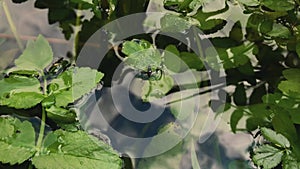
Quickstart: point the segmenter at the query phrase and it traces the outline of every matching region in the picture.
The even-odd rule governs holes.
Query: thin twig
[[[23,45],[21,41],[15,25],[13,21],[7,5],[6,4],[4,0],[3,0],[2,4],[4,11],[5,14],[9,25],[12,32],[14,36],[14,38],[15,38],[20,49],[21,50],[23,51],[24,49]]]

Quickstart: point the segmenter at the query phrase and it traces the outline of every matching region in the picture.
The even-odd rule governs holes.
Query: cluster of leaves
[[[259,130],[265,140],[261,146],[256,144],[252,147],[254,150],[252,157],[253,162],[257,165],[266,168],[280,167],[285,168],[298,168],[300,159],[299,152],[299,141],[300,137],[299,130],[299,101],[300,88],[299,79],[300,67],[299,63],[300,59],[299,30],[299,1],[287,0],[237,0],[235,5],[241,5],[243,9],[244,14],[249,16],[245,29],[242,26],[242,21],[237,21],[233,26],[229,33],[229,37],[221,37],[215,36],[210,39],[218,53],[220,61],[215,60],[216,56],[207,53],[203,61],[206,61],[211,68],[216,69],[221,64],[225,70],[226,76],[227,86],[235,86],[235,90],[231,93],[221,89],[220,94],[227,94],[227,100],[211,100],[211,103],[217,103],[220,107],[212,107],[216,111],[233,110],[230,123],[233,132],[242,131],[253,132]],[[225,12],[228,8],[229,1],[225,1],[225,8],[214,12],[204,13],[202,4],[208,2],[202,1],[183,1],[165,0],[164,2],[166,9],[178,12],[180,16],[170,15],[165,16],[169,18],[162,18],[161,25],[164,30],[178,32],[184,32],[192,25],[199,27],[206,34],[210,34],[222,29],[227,22],[219,18],[213,19],[214,15]],[[246,124],[245,128],[238,128],[238,122],[242,119],[246,119]]]
[[[80,168],[84,167],[93,168],[121,168],[122,162],[117,152],[100,140],[79,129],[75,111],[69,106],[84,95],[92,91],[100,81],[104,75],[96,70],[84,67],[77,67],[62,63],[66,62],[57,62],[47,69],[53,61],[53,54],[50,46],[44,37],[38,36],[37,40],[28,42],[27,46],[21,56],[15,60],[15,67],[8,70],[5,78],[0,81],[0,105],[12,108],[18,113],[18,109],[27,109],[35,107],[40,108],[34,116],[40,117],[41,124],[39,128],[39,134],[36,134],[35,130],[32,124],[29,120],[20,120],[7,112],[0,112],[7,115],[0,117],[1,134],[0,135],[0,162],[12,165],[19,164],[30,160],[33,165],[37,168]],[[45,122],[53,121],[49,125],[54,129],[50,133],[45,132]],[[34,115],[18,114],[22,116],[32,116]]]
[[[224,8],[208,12],[204,11],[204,5],[211,2],[207,0],[164,0],[165,9],[172,11],[161,18],[160,23],[162,32],[182,33],[186,35],[193,33],[193,26],[200,28],[207,35],[211,35],[224,28],[227,23],[228,18],[223,18],[218,15],[228,12],[231,5],[241,5],[244,13],[248,18],[245,26],[242,21],[236,20],[227,37],[211,36],[210,40],[219,55],[220,60],[208,49],[203,49],[206,56],[201,56],[201,60],[188,47],[177,41],[163,36],[157,36],[154,45],[145,40],[135,40],[123,42],[122,52],[126,55],[124,62],[129,66],[141,72],[140,77],[145,80],[142,96],[144,101],[149,101],[160,98],[166,94],[176,91],[176,86],[172,77],[173,73],[183,72],[189,68],[195,71],[205,71],[204,63],[217,71],[221,65],[225,69],[227,86],[234,86],[235,90],[231,92],[222,89],[218,95],[227,95],[226,100],[211,100],[210,102],[221,106],[211,107],[216,110],[233,110],[230,123],[233,132],[242,131],[253,132],[259,130],[265,140],[261,145],[254,144],[252,159],[255,164],[267,168],[281,167],[286,168],[299,168],[300,154],[300,148],[298,144],[300,137],[299,115],[300,96],[299,79],[300,67],[299,0],[238,0],[234,2],[224,0]],[[41,91],[40,86],[40,81],[34,77],[36,75],[44,77],[41,73],[50,62],[46,57],[38,66],[27,63],[37,59],[27,59],[16,60],[16,66],[24,70],[14,69],[12,73],[17,74],[1,81],[0,84],[7,87],[0,90],[2,105],[20,108],[29,108],[41,103],[49,117],[63,128],[69,123],[73,124],[76,116],[67,106],[92,89],[103,76],[97,72],[84,68],[70,68],[48,84],[47,90]],[[81,42],[85,41],[97,30],[106,23],[114,19],[131,13],[144,11],[148,1],[116,1],[110,0],[101,2],[84,0],[58,1],[58,5],[46,0],[36,0],[36,7],[49,9],[49,23],[59,22],[67,39],[73,32],[72,25],[82,25],[82,29],[78,36]],[[69,77],[75,72],[91,73],[98,77],[91,82],[87,90],[83,90],[82,86],[74,86],[68,82],[78,80]],[[75,9],[89,9],[95,14],[91,19],[87,20],[75,13]],[[19,97],[33,99],[30,103],[17,104]],[[241,119],[246,119],[246,126],[242,128],[238,127]],[[197,87],[210,86],[210,82],[201,82]],[[185,63],[174,61],[172,53]],[[80,91],[78,95],[71,96],[73,90]],[[157,48],[166,50],[161,53]],[[35,53],[44,53],[36,49]],[[60,121],[64,118],[68,121]],[[34,75],[32,78],[27,75]]]
[[[91,35],[92,35],[100,28],[109,22],[117,18],[130,14],[139,12],[143,12],[146,10],[149,0],[142,0],[138,1],[132,0],[123,1],[111,0],[100,0],[102,1],[94,0],[36,0],[35,5],[36,8],[44,9],[48,9],[48,20],[49,24],[59,23],[59,25],[66,39],[70,39],[72,34],[76,35],[76,40],[78,40],[76,48],[78,53],[86,40],[87,41]],[[11,0],[15,3],[20,3],[25,2],[28,0]],[[92,14],[92,18],[89,18],[89,14],[86,18],[85,14],[88,10]],[[77,33],[73,28],[81,26],[81,30]],[[76,12],[78,11],[85,11],[83,12]]]

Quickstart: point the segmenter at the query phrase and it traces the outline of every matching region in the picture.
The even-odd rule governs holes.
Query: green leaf
[[[20,164],[32,157],[35,152],[35,132],[30,122],[26,121],[22,122],[19,120],[15,118],[9,117],[4,118],[0,117],[0,126],[5,128],[0,129],[5,131],[0,133],[0,161],[3,163],[8,163],[12,165],[16,164]]]
[[[244,114],[242,109],[236,109],[232,114],[230,120],[230,125],[233,133],[236,133],[236,128],[238,123],[243,116]]]
[[[297,160],[294,156],[293,154],[286,154],[285,156],[284,154],[283,163],[283,169],[300,169],[300,162],[298,161]]]
[[[147,49],[151,47],[151,45],[148,41],[142,40],[141,40],[137,42],[136,40],[131,40],[133,41],[125,41],[122,45],[122,53],[124,53],[126,55],[130,55],[136,52],[138,52],[142,50]]]
[[[290,142],[292,144],[296,142],[297,142],[297,137],[295,137],[297,134],[297,132],[292,120],[287,111],[283,109],[279,108],[273,111],[275,111],[275,115],[272,120],[272,124],[274,128],[275,131],[285,136]]]
[[[285,39],[290,37],[291,35],[291,33],[289,29],[281,24],[274,23],[273,26],[272,31],[271,31],[266,34],[274,38],[283,38]]]
[[[4,105],[10,107],[12,107],[18,109],[27,109],[35,106],[41,102],[44,98],[44,95],[39,93],[33,92],[21,92],[19,93],[14,93],[5,97],[2,97],[0,100],[0,105]]]
[[[295,2],[292,0],[262,0],[261,3],[263,5],[273,10],[278,11],[285,11],[292,10],[295,6]]]
[[[26,48],[18,59],[15,60],[15,64],[19,69],[30,70],[38,71],[42,72],[44,68],[46,68],[52,62],[53,58],[53,53],[51,48],[49,44],[45,38],[42,36],[40,34],[35,42],[29,41]]]
[[[57,130],[48,134],[46,137],[43,145],[46,150],[47,154],[41,154],[38,156],[33,157],[32,162],[37,168],[49,169],[64,168],[70,168],[79,169],[83,168],[96,169],[108,169],[106,168],[114,169],[118,169],[122,168],[122,161],[117,153],[108,145],[94,137],[90,136],[86,133],[82,131],[70,132],[65,131],[61,130]]]
[[[76,116],[75,112],[62,108],[54,106],[49,107],[51,108],[46,109],[48,117],[56,122],[65,123],[71,123],[77,121],[75,120]]]
[[[254,163],[260,166],[263,166],[263,168],[270,169],[275,167],[281,162],[283,155],[283,151],[269,145],[263,145],[254,150],[255,156],[254,154],[253,159],[252,157]]]
[[[56,99],[56,106],[60,107],[64,107],[71,103],[75,101],[84,95],[90,92],[91,92],[91,90],[95,88],[102,78],[103,78],[104,74],[95,70],[85,67],[80,68],[78,67],[74,67],[63,73],[57,78],[59,79],[51,82],[54,83],[58,84],[60,89],[61,89],[62,86],[62,90],[58,90],[54,95]]]
[[[131,54],[125,59],[125,63],[131,67],[136,68],[134,69],[140,70],[147,71],[147,70],[149,66],[155,71],[155,69],[160,67],[161,66],[162,58],[160,52],[156,49],[150,48],[148,49],[142,50]]]
[[[173,78],[171,76],[167,75],[162,75],[162,78],[159,80],[146,80],[142,88],[142,97],[143,101],[147,102],[151,101],[164,97],[166,93],[168,93],[172,88],[174,84]]]
[[[277,145],[284,148],[289,148],[290,146],[290,142],[281,134],[277,133],[274,131],[270,129],[264,127],[262,128],[261,129],[262,135],[269,141],[275,144],[276,145]]]
[[[175,45],[168,45],[165,49],[163,56],[164,60],[164,66],[169,70],[177,73],[181,71],[181,64],[182,62],[179,57],[180,53],[176,47]]]
[[[292,97],[299,98],[300,98],[300,87],[299,83],[291,81],[283,81],[278,85],[278,89],[279,89],[283,92]]]
[[[184,67],[189,67],[187,68],[192,69],[201,70],[204,66],[204,65],[200,58],[194,53],[186,52],[181,52],[180,55],[181,60],[187,65],[185,66],[181,66]]]
[[[190,28],[191,27],[191,23],[184,19],[178,16],[171,14],[167,14],[163,16],[160,21],[161,29],[162,31],[167,32],[182,32]]]
[[[10,123],[7,119],[1,118],[0,119],[0,126],[1,130],[0,135],[0,140],[5,139],[7,137],[11,137],[14,133],[14,126],[10,124]]]
[[[246,93],[245,88],[243,84],[238,84],[236,87],[236,88],[233,94],[233,99],[234,103],[238,106],[241,106],[246,105],[247,101]]]
[[[13,75],[15,76],[11,76],[8,78],[4,78],[4,79],[0,81],[0,97],[4,97],[8,94],[18,93],[23,92],[32,92],[41,93],[40,86],[40,82],[35,78],[28,78],[28,77]]]
[[[283,75],[288,81],[300,83],[300,75],[299,77],[300,73],[300,69],[288,69],[283,71]]]
[[[58,107],[54,106],[50,106],[52,107],[46,109],[47,113],[47,116],[51,119],[58,123],[58,122],[63,123],[71,123],[76,121],[76,115],[74,111],[73,113],[73,111]]]
[[[259,5],[259,1],[257,0],[238,0],[239,2],[245,5],[250,6],[258,6]]]

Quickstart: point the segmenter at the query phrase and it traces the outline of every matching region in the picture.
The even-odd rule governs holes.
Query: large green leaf
[[[35,106],[41,102],[44,98],[44,95],[40,93],[32,92],[19,92],[21,93],[16,93],[9,95],[5,96],[7,97],[2,97],[0,100],[0,105],[4,105],[10,107],[12,107],[18,109],[27,109]]]
[[[18,59],[15,60],[15,65],[16,65],[18,69],[33,70],[39,71],[42,72],[44,68],[46,68],[52,62],[53,58],[53,53],[51,48],[49,44],[45,38],[42,36],[40,34],[35,42],[29,41],[26,48]]]
[[[254,163],[260,166],[263,166],[263,168],[270,169],[276,167],[281,161],[284,154],[283,151],[269,145],[263,145],[254,150],[255,155],[252,157]]]
[[[275,144],[276,145],[277,145],[284,148],[289,148],[290,146],[290,142],[281,134],[277,133],[274,131],[270,129],[263,127],[265,128],[261,128],[262,135],[269,141]]]
[[[3,163],[8,163],[12,165],[17,164],[23,163],[24,161],[30,159],[28,158],[32,157],[36,150],[35,149],[35,133],[34,129],[31,124],[27,121],[22,122],[19,120],[15,118],[9,117],[5,117],[7,118],[0,117],[0,126],[5,128],[1,128],[0,141],[0,161]]]
[[[262,0],[261,3],[263,5],[273,10],[278,11],[287,11],[293,9],[295,6],[295,1],[291,0]]]
[[[41,93],[40,86],[40,82],[35,78],[30,78],[22,76],[17,76],[16,74],[15,76],[11,76],[0,81],[0,97],[4,97],[8,94],[24,92],[32,92]]]
[[[43,145],[47,152],[46,154],[41,154],[38,156],[33,157],[32,162],[37,168],[49,169],[64,168],[68,168],[79,169],[83,168],[96,169],[120,169],[122,166],[122,161],[119,157],[118,153],[116,152],[108,145],[94,137],[90,136],[86,133],[82,131],[73,132],[69,132],[61,130],[57,130],[48,134],[46,137]]]

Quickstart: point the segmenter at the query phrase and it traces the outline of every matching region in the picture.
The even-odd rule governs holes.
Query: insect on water
[[[163,72],[162,68],[158,68],[154,69],[149,65],[147,68],[147,69],[145,72],[144,70],[140,72],[140,77],[144,80],[160,80],[162,77],[163,76]]]

